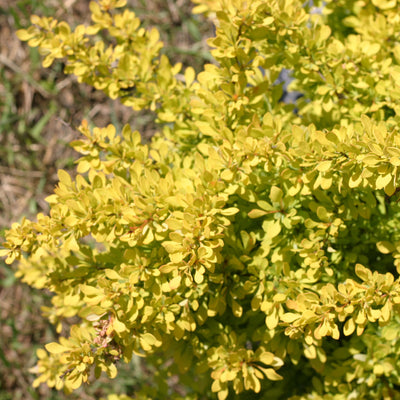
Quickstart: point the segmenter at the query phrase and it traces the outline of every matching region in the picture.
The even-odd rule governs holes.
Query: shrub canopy
[[[154,386],[138,389],[134,399],[174,398],[179,399],[250,398],[249,390],[259,394],[254,398],[303,400],[400,399],[400,322],[399,318],[400,288],[399,178],[400,154],[400,3],[395,0],[341,0],[305,2],[298,0],[195,0],[194,12],[204,13],[215,20],[216,36],[208,40],[215,62],[196,75],[194,68],[171,64],[164,54],[157,29],[144,30],[133,12],[122,8],[127,0],[102,0],[91,3],[92,25],[72,28],[64,22],[33,16],[30,29],[18,31],[19,38],[40,49],[46,68],[59,58],[65,61],[65,71],[136,110],[150,109],[160,128],[149,144],[142,144],[140,133],[126,126],[118,133],[114,126],[90,128],[85,120],[79,129],[81,137],[70,144],[81,154],[75,178],[61,170],[54,194],[48,197],[50,214],[13,224],[0,251],[9,264],[18,259],[18,276],[30,285],[53,291],[52,307],[43,311],[61,334],[66,318],[77,317],[68,335],[38,351],[36,386],[43,382],[70,392],[104,371],[113,379],[117,374],[118,364],[139,356],[154,367]],[[294,104],[282,103],[282,85],[276,82],[283,68],[291,70],[294,80],[289,88],[303,94]],[[179,377],[178,384],[172,384],[171,377]]]

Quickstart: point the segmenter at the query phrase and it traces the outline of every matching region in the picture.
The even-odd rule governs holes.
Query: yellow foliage
[[[216,36],[208,40],[215,62],[196,75],[194,68],[171,65],[162,48],[157,29],[145,30],[133,11],[123,10],[126,0],[103,0],[91,3],[92,25],[72,28],[62,21],[32,16],[32,26],[17,33],[20,39],[40,49],[45,67],[62,58],[66,72],[134,109],[152,111],[160,129],[147,146],[127,124],[119,133],[113,125],[90,129],[86,120],[79,129],[81,137],[71,143],[80,154],[76,179],[59,170],[59,185],[47,200],[51,207],[50,215],[13,224],[0,251],[8,264],[18,260],[17,276],[32,286],[53,291],[53,307],[43,311],[61,333],[64,319],[74,316],[81,320],[71,328],[70,336],[39,350],[34,387],[42,383],[70,392],[87,382],[93,368],[97,378],[103,370],[113,379],[117,374],[119,361],[129,362],[134,356],[144,357],[158,368],[158,386],[139,391],[134,399],[166,398],[161,385],[174,373],[188,389],[184,399],[219,398],[249,390],[272,399],[292,399],[399,398],[400,367],[399,326],[400,292],[399,179],[400,153],[400,51],[397,43],[400,23],[397,0],[303,2],[299,0],[195,0],[194,12],[208,14],[216,23]],[[284,103],[278,78],[283,69],[291,69],[294,80],[289,88],[302,94],[293,105]],[[109,400],[127,400],[126,396],[109,396]]]

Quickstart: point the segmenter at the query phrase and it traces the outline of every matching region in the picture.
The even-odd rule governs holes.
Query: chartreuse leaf
[[[162,343],[160,341],[155,338],[155,336],[150,333],[146,333],[140,336],[140,343],[142,347],[145,351],[150,351],[154,346],[158,346]]]
[[[361,264],[357,264],[355,268],[355,271],[357,275],[360,279],[364,281],[369,281],[367,280],[371,279],[372,275],[371,271],[362,265]]]
[[[376,245],[378,249],[381,253],[386,254],[392,253],[395,249],[395,247],[391,242],[387,241],[379,241],[381,242],[377,242]]]
[[[269,197],[272,202],[279,203],[281,200],[283,196],[283,191],[279,188],[280,187],[272,186],[270,190],[270,195]]]
[[[344,326],[343,333],[347,336],[351,335],[355,330],[356,326],[355,322],[353,318],[349,318],[346,322]]]
[[[47,351],[54,354],[64,353],[64,352],[69,350],[68,348],[56,342],[53,342],[45,345]]]
[[[269,213],[263,210],[257,209],[252,209],[248,214],[249,218],[255,219],[253,218],[259,218],[264,216],[268,214]]]
[[[270,368],[263,368],[262,370],[268,379],[272,381],[282,380],[283,378],[282,376],[276,373],[274,369]]]
[[[113,125],[91,128],[85,119],[72,146],[80,155],[75,172],[59,171],[55,192],[47,198],[50,208],[48,217],[40,213],[34,221],[23,219],[6,232],[1,254],[9,264],[17,260],[16,276],[32,286],[52,292],[52,303],[42,311],[60,333],[74,320],[69,336],[48,344],[38,354],[36,387],[42,383],[70,392],[104,373],[114,379],[122,362],[129,362],[135,354],[146,359],[146,370],[156,371],[150,385],[135,384],[136,399],[176,398],[195,399],[251,398],[254,391],[259,398],[308,400],[313,399],[388,399],[400,397],[398,386],[400,280],[394,270],[400,271],[399,202],[400,130],[400,51],[395,37],[400,28],[396,0],[374,0],[370,2],[325,1],[322,13],[314,12],[321,2],[288,1],[194,0],[196,12],[205,12],[216,24],[215,36],[207,40],[214,60],[199,71],[168,60],[157,29],[145,29],[132,10],[120,10],[127,0],[102,0],[90,3],[91,23],[73,28],[63,21],[32,16],[32,25],[16,34],[30,46],[38,47],[46,67],[61,59],[67,73],[137,111],[142,110],[156,122],[158,132],[144,144],[140,133],[125,125],[121,132]],[[290,70],[293,80],[287,90],[277,83],[285,70]],[[294,104],[287,104],[288,91],[300,94]]]

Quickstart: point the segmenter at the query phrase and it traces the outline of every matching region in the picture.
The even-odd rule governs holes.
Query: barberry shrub
[[[195,0],[194,12],[206,14],[216,22],[216,35],[208,41],[215,61],[198,74],[192,69],[171,64],[164,54],[157,29],[145,30],[132,11],[122,10],[127,0],[101,0],[91,3],[92,24],[71,29],[65,22],[33,16],[30,29],[18,31],[19,38],[40,49],[46,68],[57,59],[64,59],[66,72],[136,110],[149,109],[160,127],[149,144],[142,144],[140,133],[126,126],[118,133],[113,125],[90,128],[84,120],[79,130],[82,136],[70,144],[82,155],[77,164],[76,178],[59,170],[59,184],[47,199],[51,214],[11,225],[1,252],[9,264],[18,259],[18,276],[34,287],[53,291],[52,307],[43,311],[61,334],[71,317],[75,319],[68,335],[38,351],[35,386],[43,383],[70,392],[105,372],[114,379],[120,364],[142,356],[154,375],[152,387],[138,388],[133,399],[202,399],[251,398],[303,400],[400,399],[400,210],[399,203],[400,129],[400,2],[396,0],[334,0],[306,2],[299,0]],[[294,79],[289,88],[303,95],[293,105],[282,102],[282,86],[277,80],[283,69],[290,70]]]

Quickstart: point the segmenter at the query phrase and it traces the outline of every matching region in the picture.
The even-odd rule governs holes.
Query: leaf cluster
[[[104,372],[114,379],[119,361],[129,362],[133,357],[144,357],[157,368],[156,386],[134,394],[136,399],[168,397],[190,399],[238,397],[250,390],[269,399],[304,399],[393,398],[400,397],[398,336],[400,293],[399,181],[400,145],[398,96],[400,73],[397,34],[400,22],[397,1],[327,1],[321,14],[299,0],[252,1],[236,0],[195,0],[196,10],[216,17],[216,36],[209,41],[216,64],[208,64],[197,76],[193,69],[171,64],[162,53],[157,30],[145,31],[132,11],[119,11],[125,0],[103,0],[91,4],[93,25],[74,28],[50,18],[31,17],[33,25],[18,36],[43,52],[45,67],[58,58],[65,60],[65,71],[135,109],[152,109],[161,129],[149,144],[142,144],[140,134],[127,125],[118,133],[114,126],[90,128],[85,120],[79,129],[82,136],[71,144],[81,154],[75,178],[59,170],[59,185],[47,200],[51,207],[50,215],[15,223],[7,233],[2,253],[10,264],[18,258],[18,276],[33,286],[53,291],[53,308],[44,311],[61,333],[65,317],[80,317],[68,336],[38,352],[37,385],[42,382],[71,391]],[[281,103],[282,88],[275,81],[284,68],[291,68],[295,79],[292,87],[304,94],[295,105]],[[165,387],[170,376],[178,376],[182,388]]]

